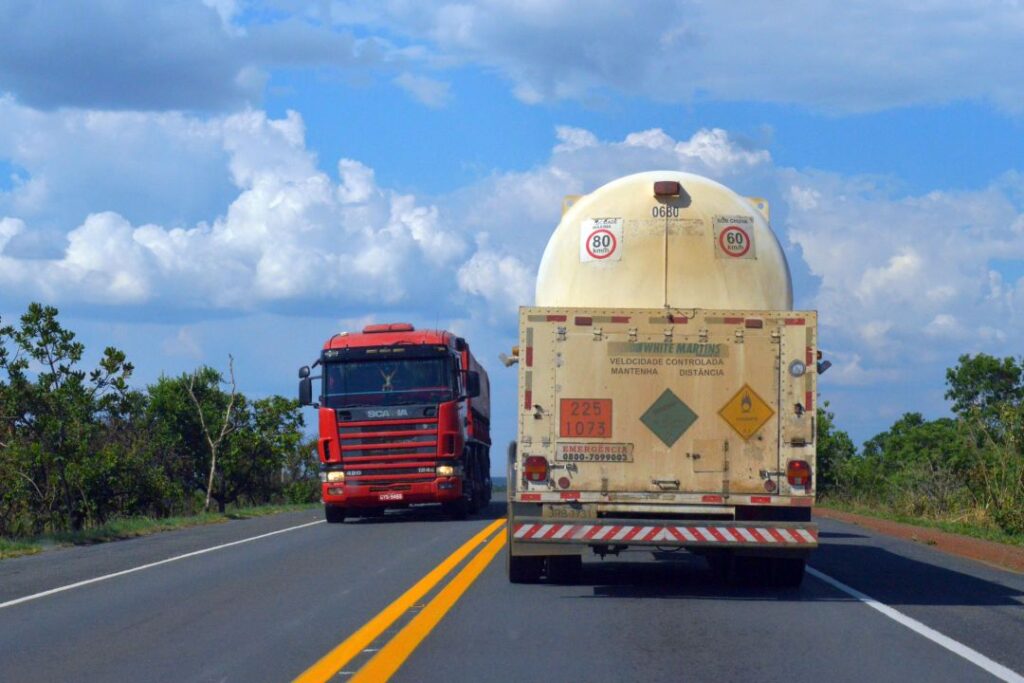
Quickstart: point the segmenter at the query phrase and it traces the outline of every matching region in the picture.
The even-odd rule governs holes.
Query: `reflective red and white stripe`
[[[600,525],[549,523],[521,523],[514,526],[513,538],[519,540],[544,541],[595,541],[621,543],[631,542],[709,544],[757,544],[804,545],[817,543],[817,532],[815,528],[785,527],[732,526]]]

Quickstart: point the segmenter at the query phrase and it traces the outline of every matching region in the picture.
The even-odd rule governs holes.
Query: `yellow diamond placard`
[[[774,415],[774,411],[750,386],[745,384],[736,394],[718,413],[744,440],[748,440]]]

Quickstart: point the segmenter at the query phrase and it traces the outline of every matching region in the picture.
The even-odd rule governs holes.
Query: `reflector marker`
[[[799,527],[699,526],[686,526],[563,524],[557,523],[524,523],[516,525],[512,535],[514,539],[533,542],[559,542],[576,541],[596,543],[655,543],[713,545],[815,545],[817,541],[816,529]]]
[[[797,326],[806,324],[805,318],[785,318],[785,325],[790,326]]]
[[[689,320],[687,316],[671,314],[663,317],[652,317],[648,319],[649,324],[661,325],[668,324],[687,324]],[[718,319],[720,323],[722,319]]]
[[[567,535],[572,529],[572,527],[566,525],[561,527],[552,537],[554,539],[560,539]]]

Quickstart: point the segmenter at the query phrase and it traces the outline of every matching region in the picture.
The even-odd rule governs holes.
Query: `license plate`
[[[390,492],[388,493],[383,493],[379,494],[379,501],[399,501],[403,500],[404,495],[400,492]]]

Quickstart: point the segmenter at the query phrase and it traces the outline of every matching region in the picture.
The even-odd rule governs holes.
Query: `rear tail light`
[[[525,458],[524,467],[524,475],[527,482],[543,482],[548,480],[549,467],[546,458],[539,456],[529,456]]]
[[[809,488],[811,484],[811,471],[809,463],[803,460],[792,460],[787,463],[787,469],[786,471],[788,483],[792,486]]]

